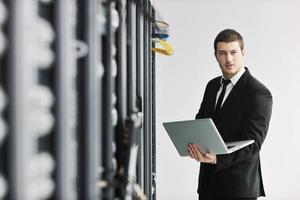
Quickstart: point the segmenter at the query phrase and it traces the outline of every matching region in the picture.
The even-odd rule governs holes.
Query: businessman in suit
[[[190,157],[201,162],[198,188],[199,200],[252,200],[256,199],[260,196],[265,196],[261,170],[260,155],[260,150],[267,134],[270,119],[272,110],[272,96],[269,90],[259,81],[250,74],[249,70],[245,67],[243,59],[245,54],[243,38],[239,33],[231,29],[227,29],[220,32],[217,36],[214,42],[215,57],[222,71],[222,76],[217,77],[208,82],[199,111],[196,116],[196,119],[205,118],[212,118],[216,126],[225,142],[230,141],[245,140],[254,139],[254,143],[231,154],[217,155],[206,153],[202,153],[195,144],[190,144],[188,147]]]

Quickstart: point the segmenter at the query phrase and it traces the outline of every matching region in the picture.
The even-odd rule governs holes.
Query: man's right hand
[[[216,164],[217,162],[216,155],[208,153],[203,154],[200,150],[197,145],[193,144],[189,144],[188,147],[188,152],[190,157],[200,162],[205,163]]]

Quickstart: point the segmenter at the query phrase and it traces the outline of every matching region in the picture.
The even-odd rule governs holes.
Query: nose
[[[229,53],[227,53],[226,56],[226,62],[231,62],[232,60],[232,55]]]

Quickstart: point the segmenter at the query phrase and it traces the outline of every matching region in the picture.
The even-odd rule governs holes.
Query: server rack
[[[151,51],[152,43],[152,24],[155,19],[155,11],[150,0],[0,0],[0,199],[26,200],[43,199],[75,199],[155,199],[155,54]]]
[[[0,3],[0,199],[6,198],[8,191],[8,178],[7,165],[5,164],[6,158],[5,152],[7,148],[8,122],[6,115],[7,111],[8,103],[7,89],[6,78],[6,69],[3,67],[7,61],[7,30],[5,30],[5,26],[8,21],[8,9],[6,4],[1,0]]]

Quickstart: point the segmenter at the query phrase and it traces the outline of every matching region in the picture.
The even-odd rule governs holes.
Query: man
[[[239,33],[231,29],[227,29],[220,32],[217,36],[214,42],[215,57],[221,69],[223,75],[213,79],[207,84],[202,102],[198,113],[195,119],[204,118],[212,118],[216,126],[225,142],[230,141],[254,139],[254,143],[231,154],[219,155],[214,155],[209,153],[203,154],[195,144],[190,144],[188,148],[190,157],[201,162],[198,188],[199,200],[253,200],[260,196],[265,196],[262,178],[259,153],[267,133],[272,109],[272,96],[270,92],[263,84],[253,77],[245,66],[243,61],[245,52],[243,38]]]

